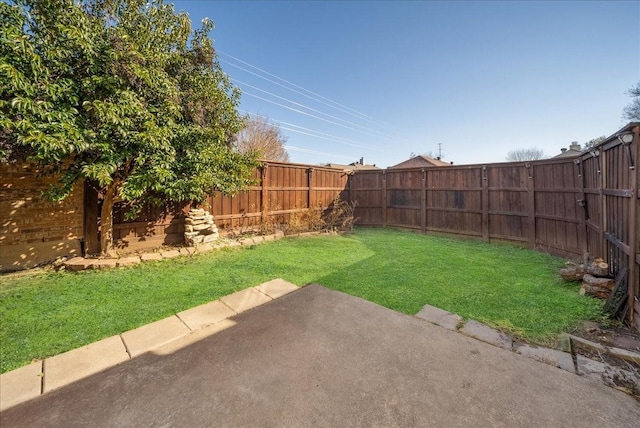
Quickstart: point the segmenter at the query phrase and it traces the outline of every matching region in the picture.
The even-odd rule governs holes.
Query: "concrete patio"
[[[290,294],[298,287],[281,280],[274,280],[126,333],[3,375],[0,379],[3,411],[0,415],[0,426],[365,426],[595,426],[636,427],[640,416],[640,404],[629,396],[576,375],[430,323],[318,285],[310,285]]]

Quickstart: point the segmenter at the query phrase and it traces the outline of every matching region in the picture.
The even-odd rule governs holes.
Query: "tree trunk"
[[[583,277],[584,284],[594,287],[597,287],[609,290],[612,290],[614,286],[614,280],[610,278],[598,278],[589,274],[585,274]]]
[[[111,254],[113,243],[113,210],[116,187],[116,182],[114,181],[107,186],[106,193],[104,197],[101,212],[101,253],[103,256],[107,256]]]
[[[598,259],[593,262],[587,266],[586,271],[589,274],[600,277],[605,277],[609,275],[609,265],[601,259]]]
[[[609,289],[601,287],[588,285],[587,283],[583,283],[580,290],[579,295],[588,295],[602,299],[607,299],[611,292]]]
[[[585,273],[584,267],[582,265],[574,266],[570,266],[566,268],[560,269],[560,274],[563,279],[567,281],[578,281],[582,280],[583,276]]]

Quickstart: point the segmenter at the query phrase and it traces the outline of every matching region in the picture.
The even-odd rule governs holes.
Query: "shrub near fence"
[[[227,196],[214,191],[201,206],[213,215],[217,226],[222,233],[255,230],[265,226],[272,227],[277,224],[288,224],[292,215],[301,214],[311,209],[324,210],[330,207],[336,195],[348,200],[347,189],[348,172],[342,170],[317,166],[272,162],[266,162],[254,171],[255,185],[233,196]],[[127,206],[121,205],[114,208],[114,240],[117,247],[128,250],[134,250],[181,242],[184,229],[183,222],[184,212],[188,210],[188,206],[160,207],[146,207],[136,219],[126,220],[124,214]]]

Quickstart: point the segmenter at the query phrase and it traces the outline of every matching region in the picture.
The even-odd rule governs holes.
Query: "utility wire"
[[[340,144],[343,144],[359,148],[376,151],[380,151],[381,150],[366,145],[363,143],[347,139],[304,127],[277,119],[273,118],[267,118],[271,121],[278,125],[282,129],[322,139]],[[243,110],[240,111],[254,117],[265,117],[258,114],[254,114]]]
[[[219,59],[222,62],[272,83],[288,90],[299,94],[320,103],[363,120],[365,120],[378,126],[384,127],[388,129],[394,129],[391,125],[374,119],[372,117],[316,93],[293,83],[287,80],[277,76],[249,63],[224,52],[218,51],[220,53],[250,67],[275,78],[290,85],[314,95],[312,96],[292,88],[256,73],[238,65],[223,59]],[[331,102],[329,103],[322,100],[324,100]],[[394,137],[389,137],[392,138],[398,138]],[[336,105],[329,104],[331,103]]]
[[[341,121],[354,127],[360,128],[369,131],[370,128],[346,120],[323,112],[313,108],[278,95],[241,81],[234,78],[230,79],[240,84],[251,88],[276,98],[290,103],[318,114],[320,114],[335,120]],[[394,139],[394,137],[390,135],[383,134],[378,132],[377,135],[381,137]]]
[[[253,97],[287,109],[319,120],[349,129],[358,132],[375,137],[378,137],[378,135],[368,132],[349,126],[336,122],[311,114],[301,110],[297,109],[291,107],[259,96],[248,92],[243,93]]]

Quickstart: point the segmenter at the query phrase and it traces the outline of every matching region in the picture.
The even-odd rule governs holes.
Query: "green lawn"
[[[581,321],[598,317],[602,306],[599,301],[578,295],[578,286],[564,284],[557,278],[557,268],[563,264],[561,259],[508,245],[488,244],[473,240],[457,240],[387,229],[358,229],[355,234],[284,239],[250,248],[239,248],[107,271],[64,272],[18,277],[0,277],[0,371],[4,372],[28,363],[32,360],[54,355],[171,315],[241,289],[280,277],[301,286],[313,282],[354,295],[407,314],[415,314],[427,303],[508,331],[524,339],[541,343],[553,340],[556,334],[576,327]]]

